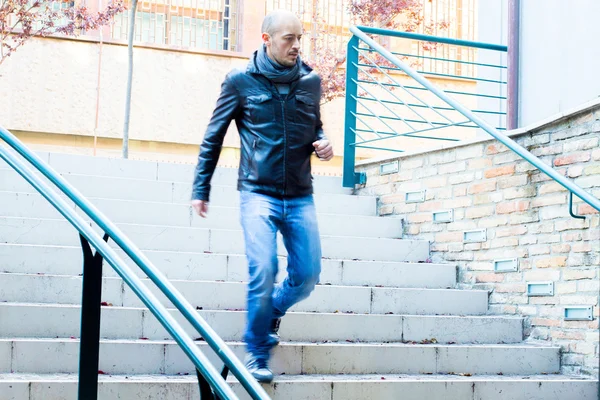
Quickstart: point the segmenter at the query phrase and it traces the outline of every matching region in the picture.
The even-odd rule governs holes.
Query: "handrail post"
[[[354,188],[356,181],[354,167],[355,169],[356,137],[355,131],[356,129],[357,93],[358,67],[358,47],[359,41],[356,36],[352,36],[348,43],[347,52],[346,83],[345,131],[344,138],[343,171],[343,186],[346,187]]]
[[[519,94],[519,61],[520,21],[520,0],[509,0],[509,28],[508,67],[507,108],[507,130],[518,129]]]
[[[99,353],[100,337],[101,311],[102,273],[103,257],[98,251],[94,256],[87,240],[80,233],[80,239],[83,252],[83,273],[81,319],[79,367],[78,394],[78,400],[96,400],[98,396]],[[104,234],[104,240],[108,241],[108,235]]]

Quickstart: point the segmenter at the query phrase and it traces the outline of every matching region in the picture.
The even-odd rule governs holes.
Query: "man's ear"
[[[262,33],[262,39],[265,45],[270,45],[271,37],[268,33]]]

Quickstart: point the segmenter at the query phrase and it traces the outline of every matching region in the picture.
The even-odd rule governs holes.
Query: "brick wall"
[[[598,326],[598,308],[600,249],[599,214],[589,206],[575,198],[575,211],[586,219],[574,219],[568,213],[568,192],[555,182],[495,140],[490,140],[432,152],[399,157],[399,172],[380,176],[379,163],[361,165],[356,168],[367,173],[367,184],[357,190],[359,194],[379,196],[379,215],[395,215],[404,218],[405,237],[431,240],[432,261],[456,263],[459,267],[459,287],[490,290],[490,312],[494,314],[511,314],[525,317],[525,333],[528,340],[543,340],[562,347],[562,373],[598,374],[599,335]],[[600,101],[593,106],[568,116],[562,116],[544,125],[513,136],[514,140],[600,199]],[[567,321],[562,317],[567,306],[593,306],[594,321]],[[527,295],[527,284],[541,281],[554,281],[554,296],[534,297]],[[518,258],[518,270],[514,272],[495,272],[494,260]],[[463,240],[464,231],[486,229],[487,241],[466,244]],[[433,212],[453,210],[453,222],[439,223],[433,222]],[[406,203],[405,193],[425,190],[425,201],[416,203]]]

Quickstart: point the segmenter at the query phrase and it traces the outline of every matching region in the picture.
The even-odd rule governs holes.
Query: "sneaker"
[[[280,341],[280,337],[278,333],[280,327],[281,319],[282,318],[277,318],[272,320],[271,325],[271,331],[270,335],[271,339],[273,339],[274,343],[274,347],[278,345]]]
[[[252,354],[247,354],[245,361],[245,365],[248,370],[253,377],[259,382],[264,383],[271,383],[273,380],[273,372],[269,369],[267,360],[250,355]]]

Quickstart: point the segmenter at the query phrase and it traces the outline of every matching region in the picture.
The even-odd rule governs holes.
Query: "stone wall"
[[[459,287],[490,290],[490,312],[494,314],[511,314],[525,317],[525,333],[528,340],[542,340],[563,347],[562,370],[566,373],[598,374],[598,316],[600,245],[600,216],[594,209],[576,198],[574,210],[586,219],[575,219],[569,215],[567,191],[496,140],[476,142],[439,151],[409,155],[398,158],[400,168],[396,174],[380,175],[380,163],[364,163],[356,168],[367,173],[367,185],[358,189],[358,194],[379,196],[379,215],[402,216],[405,224],[405,238],[431,240],[432,261],[456,263],[459,268]],[[510,134],[514,140],[596,197],[600,199],[600,101],[596,101],[569,115],[561,115],[533,128]],[[567,321],[563,318],[565,306],[593,306],[594,321]],[[553,281],[554,296],[534,297],[527,294],[528,282]],[[513,272],[495,272],[495,260],[518,258],[518,270]],[[465,231],[484,229],[487,237],[483,242],[464,242]],[[453,210],[453,222],[438,223],[433,221],[433,213]],[[406,193],[425,190],[424,202],[406,203]]]

